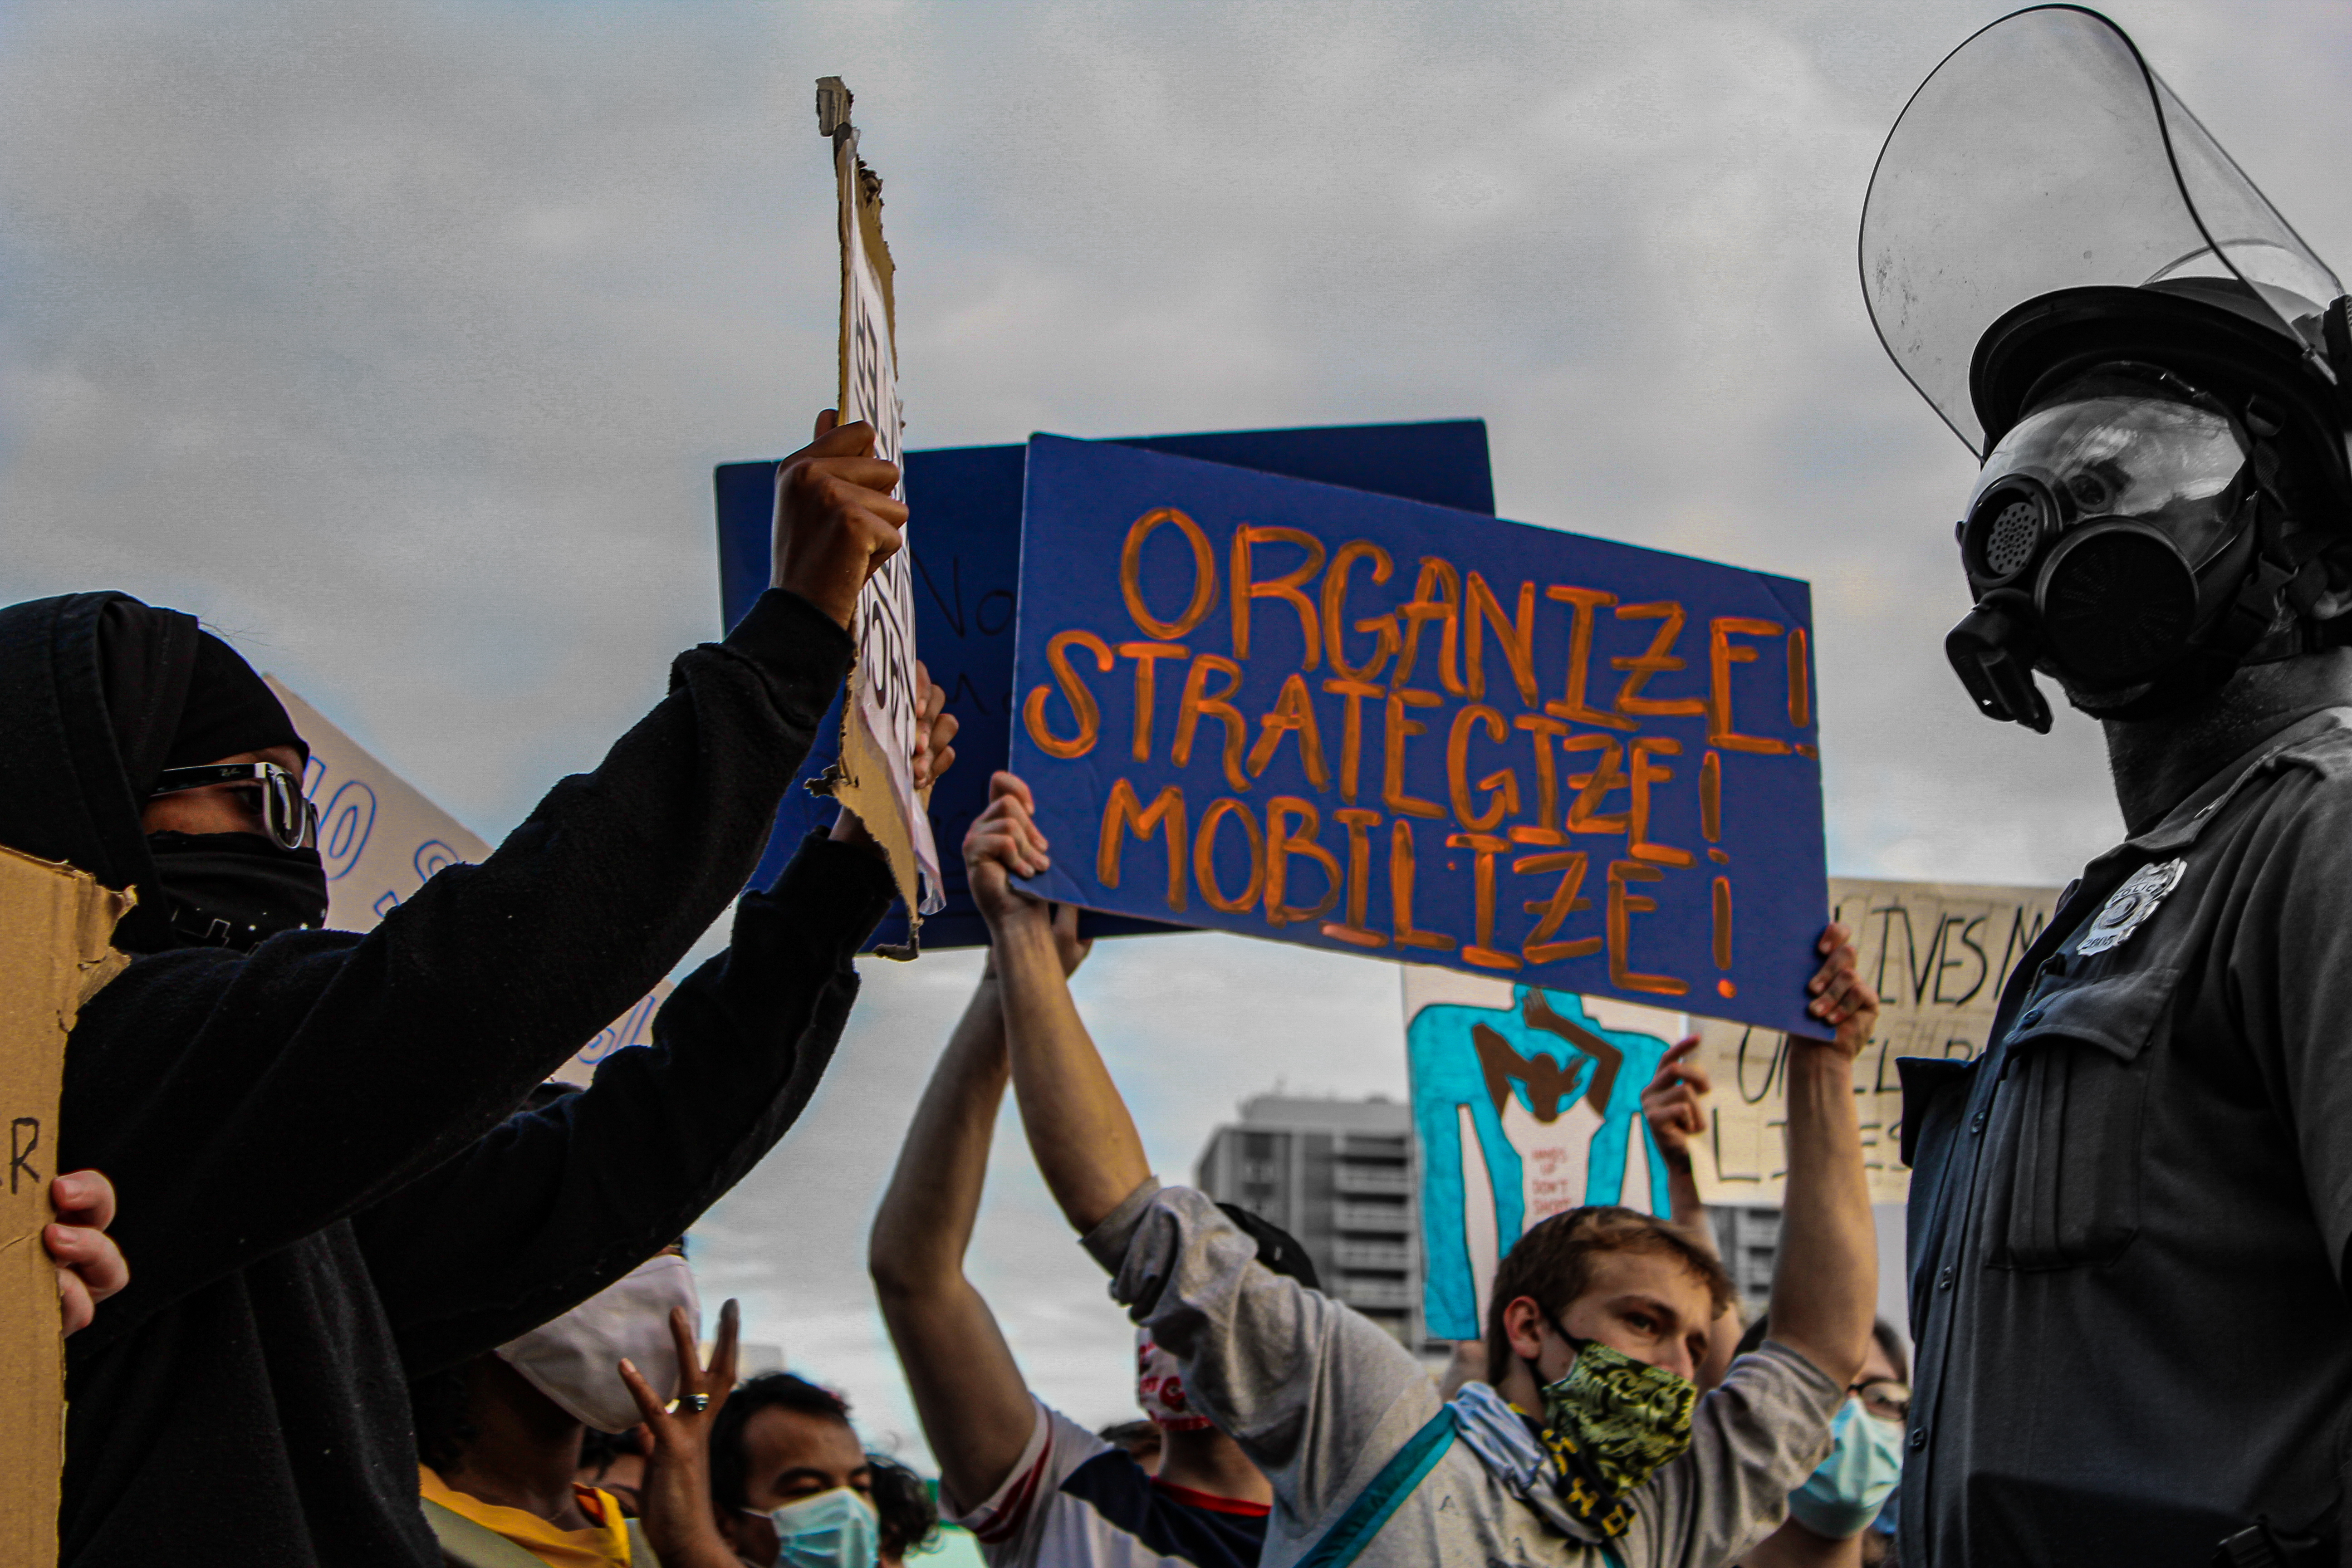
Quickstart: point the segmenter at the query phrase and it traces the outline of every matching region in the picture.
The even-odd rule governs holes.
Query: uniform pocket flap
[[[2075,984],[2033,1001],[2020,1016],[2008,1039],[2012,1051],[2057,1037],[2093,1044],[2126,1064],[2137,1058],[2164,1013],[2180,972],[2178,968],[2158,968],[2102,977]]]
[[[1906,1166],[1916,1165],[1915,1155],[1919,1128],[1923,1124],[1928,1106],[1938,1093],[1966,1075],[1975,1065],[1971,1058],[1900,1058],[1895,1062],[1902,1096],[1902,1120],[1899,1142],[1901,1162]]]

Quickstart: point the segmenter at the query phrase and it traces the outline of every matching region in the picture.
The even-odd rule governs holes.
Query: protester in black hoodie
[[[83,1008],[68,1048],[62,1162],[105,1170],[122,1194],[117,1235],[134,1279],[68,1346],[70,1406],[62,1538],[67,1564],[432,1565],[437,1557],[419,1511],[405,1380],[504,1342],[596,1292],[670,1239],[782,1133],[826,1063],[857,986],[849,959],[891,896],[888,870],[870,847],[813,837],[771,890],[742,896],[733,946],[681,984],[656,1022],[656,1046],[608,1060],[594,1089],[541,1114],[508,1118],[530,1088],[662,976],[744,884],[785,790],[852,658],[847,624],[860,584],[898,543],[894,468],[870,458],[871,430],[822,421],[818,439],[780,471],[774,585],[722,642],[678,657],[667,696],[588,774],[564,780],[484,864],[446,868],[366,935],[302,929],[324,913],[324,881],[313,857],[247,830],[150,841],[142,813],[164,768],[242,758],[284,744],[247,669],[186,620],[113,594],[74,595],[0,610],[0,842],[140,891],[117,942],[141,956]]]

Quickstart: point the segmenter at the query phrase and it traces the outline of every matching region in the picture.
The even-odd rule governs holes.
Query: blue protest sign
[[[971,901],[959,852],[963,834],[985,804],[989,773],[1008,764],[1013,685],[1013,614],[1018,578],[1025,446],[1011,445],[906,452],[905,486],[917,525],[911,529],[919,652],[961,721],[958,764],[932,794],[931,814],[947,892],[947,908],[923,922],[925,948],[985,945],[986,931]],[[1221,432],[1124,438],[1118,443],[1492,514],[1493,497],[1483,421]],[[734,626],[769,581],[775,462],[724,464],[714,472],[724,623]],[[819,730],[816,745],[779,810],[777,826],[751,885],[768,886],[808,830],[832,822],[835,806],[801,787],[835,762],[840,730],[838,703]],[[1164,921],[1090,913],[1088,934],[1111,935],[1171,929]],[[875,935],[877,944],[905,941],[904,912],[894,909]]]
[[[1087,907],[1450,967],[1788,1029],[1805,1028],[1803,984],[1827,907],[1807,586],[1790,579],[1418,503],[1150,452],[1039,436],[1029,445],[1015,650],[1014,769],[1033,784],[1055,860],[1034,891]]]

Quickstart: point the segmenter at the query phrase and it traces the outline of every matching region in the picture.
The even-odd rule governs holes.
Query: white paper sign
[[[904,547],[871,576],[860,596],[854,627],[858,650],[845,708],[841,796],[862,817],[889,856],[910,915],[910,934],[920,923],[914,914],[934,914],[944,907],[943,886],[926,803],[915,788],[911,769],[919,720],[912,572],[909,553]],[[845,124],[835,139],[843,268],[839,417],[844,424],[867,420],[877,431],[877,455],[897,465],[902,456],[903,408],[898,388],[892,304],[894,271],[881,236],[879,181],[856,157],[857,132]],[[903,501],[903,483],[892,494]]]
[[[329,928],[358,931],[370,930],[444,866],[485,860],[492,848],[402,779],[275,677],[267,678],[311,751],[303,789],[319,812],[318,844],[330,882]],[[551,1076],[585,1085],[597,1063],[622,1048],[650,1044],[652,1018],[672,986],[665,980]]]

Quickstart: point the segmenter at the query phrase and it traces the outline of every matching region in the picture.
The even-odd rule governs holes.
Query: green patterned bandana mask
[[[1612,1538],[1623,1534],[1634,1517],[1624,1498],[1688,1449],[1697,1390],[1691,1381],[1633,1359],[1599,1342],[1562,1334],[1579,1353],[1566,1376],[1544,1387],[1544,1446],[1558,1468],[1559,1499],[1576,1519]]]

